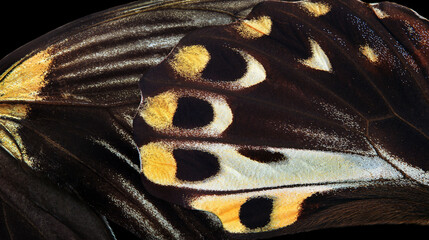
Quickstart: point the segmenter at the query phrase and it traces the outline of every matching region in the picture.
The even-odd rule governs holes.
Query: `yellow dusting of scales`
[[[47,83],[45,78],[49,71],[53,61],[53,57],[51,53],[52,49],[49,48],[39,52],[30,57],[26,57],[14,64],[2,74],[0,76],[0,146],[8,152],[15,158],[24,161],[27,165],[32,166],[33,164],[25,154],[25,147],[19,134],[20,124],[10,119],[16,120],[25,119],[30,109],[28,102],[34,102],[43,98],[39,95],[41,90]]]
[[[254,39],[259,38],[265,35],[269,35],[271,32],[272,24],[272,20],[267,16],[262,16],[255,19],[245,20],[243,20],[240,24],[235,27],[238,32],[241,36],[242,37],[248,39]]]
[[[196,209],[210,212],[216,215],[220,220],[226,231],[233,233],[252,233],[275,230],[291,225],[297,220],[300,213],[301,205],[304,200],[312,195],[316,192],[314,189],[298,189],[290,188],[288,189],[279,189],[256,192],[226,195],[209,195],[196,198],[191,201],[191,206]],[[243,225],[240,220],[239,214],[241,206],[249,199],[258,195],[269,196],[274,199],[274,204],[271,215],[270,222],[264,227],[254,229],[250,229]],[[326,189],[320,189],[323,191]]]
[[[146,123],[157,130],[163,130],[169,128],[173,126],[172,124],[174,115],[177,108],[177,96],[172,92],[168,91],[153,97],[148,97],[145,101],[143,108],[140,112],[141,117],[145,120]]]
[[[200,76],[202,71],[204,70],[210,59],[210,54],[204,46],[200,45],[193,45],[191,46],[187,46],[179,49],[172,59],[169,63],[175,72],[180,76],[190,80],[194,79]]]
[[[359,51],[371,62],[374,63],[378,62],[378,56],[374,50],[370,47],[367,45],[359,47]]]
[[[314,17],[318,17],[327,14],[331,9],[331,8],[328,4],[322,3],[318,3],[306,1],[302,1],[300,4],[308,13]]]
[[[141,154],[141,168],[143,173],[149,180],[158,184],[165,185],[170,185],[174,183],[176,179],[175,176],[177,169],[177,165],[173,155],[167,148],[160,143],[150,143],[143,146],[139,149]]]
[[[49,70],[53,60],[53,58],[50,53],[50,49],[46,49],[48,50],[42,51],[27,59],[19,62],[11,67],[0,76],[0,102],[11,101],[29,101],[41,99],[38,95],[40,91],[46,84],[45,77]]]

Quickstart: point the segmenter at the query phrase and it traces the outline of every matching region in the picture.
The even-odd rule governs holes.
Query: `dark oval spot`
[[[214,116],[213,109],[210,103],[204,100],[193,97],[183,97],[179,99],[177,108],[173,118],[173,125],[180,128],[184,128],[189,129],[206,126],[213,120]]]
[[[173,155],[176,161],[177,167],[176,176],[179,180],[188,181],[201,181],[217,174],[220,170],[220,166],[217,157],[210,153],[198,150],[173,149]]]
[[[250,229],[254,229],[259,228],[266,226],[270,222],[271,218],[271,214],[273,210],[273,199],[265,197],[258,197],[252,198],[247,200],[241,207],[239,213],[239,218],[241,223],[246,227]]]
[[[287,158],[282,154],[277,152],[273,152],[265,150],[241,149],[238,152],[244,156],[245,156],[255,161],[263,163],[267,163],[283,161]]]
[[[229,48],[221,47],[207,47],[210,53],[211,59],[202,73],[202,77],[210,81],[235,81],[240,78],[246,73],[247,69],[247,64],[240,53]]]

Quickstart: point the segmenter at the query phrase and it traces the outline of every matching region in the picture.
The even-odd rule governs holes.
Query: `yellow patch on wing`
[[[4,118],[15,119],[17,120],[25,118],[28,112],[29,108],[29,106],[25,104],[14,104],[4,103],[0,103],[0,118]]]
[[[141,161],[141,165],[142,173],[151,181],[158,184],[165,185],[173,184],[176,180],[175,176],[177,169],[177,165],[171,150],[167,145],[160,143],[150,143],[141,147],[140,146]]]
[[[192,199],[190,205],[196,209],[210,212],[216,215],[220,220],[225,230],[231,233],[252,233],[275,230],[291,225],[298,219],[303,201],[315,193],[329,190],[329,188],[321,186],[317,188],[289,188],[251,192],[226,195],[206,195]],[[242,205],[249,199],[260,196],[269,197],[274,200],[273,203],[273,208],[270,216],[270,220],[265,226],[252,229],[247,228],[242,222],[240,218],[240,210]]]
[[[189,79],[194,79],[200,77],[202,71],[203,71],[210,60],[210,54],[204,46],[200,45],[193,45],[191,46],[187,46],[179,49],[178,51],[169,62],[174,71],[182,77]]]
[[[0,146],[12,155],[16,159],[20,159],[25,161],[21,151],[23,151],[24,147],[21,138],[18,133],[20,125],[16,122],[12,120],[19,120],[25,118],[28,112],[29,108],[26,104],[0,104]]]
[[[0,146],[8,152],[14,157],[23,161],[30,166],[34,164],[29,159],[25,152],[25,147],[19,134],[20,124],[16,122],[27,117],[30,107],[27,103],[42,100],[43,98],[40,94],[41,90],[47,83],[45,77],[48,74],[53,62],[52,49],[48,48],[29,57],[26,57],[17,62],[0,75]]]
[[[370,47],[367,45],[359,47],[359,51],[371,62],[374,63],[378,62],[378,56],[376,52]]]
[[[143,108],[140,112],[140,114],[147,124],[159,131],[159,130],[163,130],[169,128],[173,126],[173,118],[177,108],[177,100],[178,98],[176,94],[170,91],[168,91],[153,97],[148,97],[144,103]]]
[[[271,32],[272,25],[272,21],[270,17],[268,16],[262,16],[255,19],[245,20],[243,20],[237,27],[236,25],[236,29],[240,35],[244,38],[249,39],[254,39],[259,38],[265,35],[269,35]]]
[[[53,58],[50,53],[50,49],[42,51],[27,59],[22,60],[11,67],[0,76],[0,102],[13,101],[32,101],[42,99],[39,95],[40,91],[46,84],[45,77],[49,70],[53,60]]]
[[[211,178],[204,181],[184,182],[176,181],[169,184],[177,187],[202,191],[237,191],[288,186],[311,184],[320,184],[328,182],[340,184],[346,182],[358,181],[367,182],[378,179],[398,179],[403,176],[389,164],[377,156],[369,157],[365,157],[358,155],[324,151],[305,150],[284,148],[259,148],[259,149],[282,154],[284,158],[271,163],[256,161],[239,153],[239,147],[227,144],[190,141],[164,141],[161,143],[172,149],[184,149],[197,150],[209,153],[217,157],[220,167],[218,173]]]
[[[29,163],[26,158],[27,157],[23,156],[25,150],[23,145],[22,140],[18,133],[18,129],[20,128],[20,125],[12,121],[4,120],[0,118],[0,146],[16,159]]]
[[[311,39],[310,38],[310,43],[312,55],[309,59],[299,60],[300,63],[314,69],[323,71],[332,72],[332,67],[328,57],[327,56],[323,50],[317,42]]]
[[[226,130],[232,122],[233,116],[232,112],[226,100],[221,96],[216,94],[212,94],[195,90],[181,91],[175,91],[171,90],[157,95],[153,97],[147,97],[144,101],[142,109],[140,111],[140,116],[144,119],[146,123],[157,131],[161,131],[167,134],[186,136],[198,136],[202,137],[213,136],[217,136]],[[189,129],[186,129],[174,126],[173,121],[174,116],[178,107],[178,99],[182,97],[194,97],[206,101],[211,105],[214,115],[213,120],[206,126]],[[199,114],[197,111],[195,114]]]
[[[325,3],[318,3],[306,1],[302,1],[301,3],[300,1],[301,6],[311,15],[315,17],[318,17],[327,14],[331,9],[330,5],[329,5]]]

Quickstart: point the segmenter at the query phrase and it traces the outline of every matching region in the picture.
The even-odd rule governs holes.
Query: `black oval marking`
[[[242,77],[246,73],[247,69],[247,64],[242,55],[236,51],[232,49],[224,47],[218,47],[218,48],[207,46],[208,50],[210,53],[211,58],[206,67],[202,73],[202,77],[207,80],[215,82],[226,81],[228,82],[235,81]]]
[[[287,159],[286,156],[281,153],[268,151],[263,149],[259,150],[247,149],[240,149],[238,152],[242,155],[247,157],[255,161],[263,163],[269,163],[283,161]]]
[[[176,175],[177,179],[185,181],[201,181],[206,179],[215,175],[219,172],[220,168],[219,162],[217,157],[210,153],[198,150],[173,149],[173,155],[176,161],[177,167]]]
[[[173,119],[173,125],[180,128],[190,129],[200,127],[206,126],[212,121],[214,117],[214,113],[211,104],[204,100],[193,97],[183,97],[178,99],[178,105],[175,113]]]
[[[271,219],[271,214],[273,210],[273,199],[266,197],[257,197],[255,198],[251,198],[246,201],[241,207],[239,213],[239,218],[241,223],[246,227],[250,229],[254,229],[263,227],[270,223]]]

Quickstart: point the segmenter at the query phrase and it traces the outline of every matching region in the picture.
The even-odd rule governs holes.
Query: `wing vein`
[[[13,240],[11,232],[8,221],[8,219],[7,219],[5,210],[4,203],[1,203],[2,207],[3,217],[6,229],[10,240]]]
[[[19,209],[14,207],[11,205],[6,203],[10,208],[15,210],[16,212],[17,213],[30,224],[30,226],[36,230],[42,238],[48,240],[48,238],[36,227],[34,223],[23,214]],[[8,229],[10,238],[13,240],[13,234],[10,234],[12,232],[10,228],[9,224],[7,220],[7,213],[6,213],[4,205],[3,206],[3,212],[7,229]],[[5,203],[4,200],[3,202]]]
[[[367,81],[380,96],[382,98],[386,105],[392,113],[394,115],[407,125],[409,126],[418,132],[427,139],[429,140],[429,136],[426,134],[421,130],[405,119],[398,114],[384,95],[381,91],[375,84],[367,75],[362,69],[361,73],[367,80]],[[401,62],[403,66],[408,66],[408,64],[404,61],[403,57],[399,57],[397,53],[395,51],[391,51]],[[389,47],[389,49],[395,49],[392,45],[391,41],[387,40],[380,34],[383,39],[383,40]],[[389,32],[389,36],[393,38],[398,42],[394,36],[382,23],[383,28],[388,32]],[[410,74],[410,75],[415,76],[409,69],[410,68],[406,67],[407,72],[411,73]],[[346,5],[348,4],[342,4],[346,7],[351,11],[353,11]],[[346,53],[345,56],[349,58],[349,57]]]

